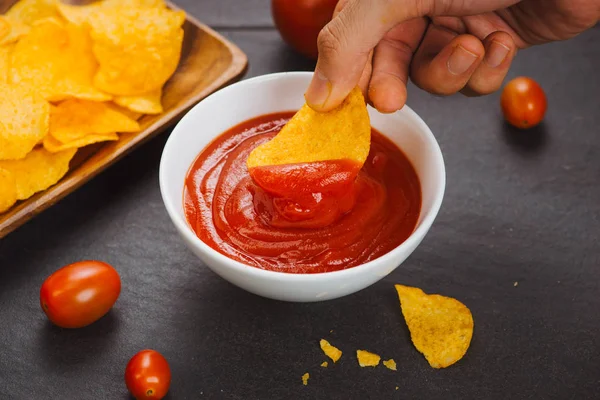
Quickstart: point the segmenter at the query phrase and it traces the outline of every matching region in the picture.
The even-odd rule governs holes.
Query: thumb
[[[316,111],[328,111],[338,106],[358,83],[369,57],[370,53],[390,29],[399,23],[417,16],[422,12],[419,6],[419,1],[412,0],[400,1],[378,0],[348,0],[341,11],[320,33],[318,37],[318,44],[319,56],[314,75],[305,96],[307,104]]]

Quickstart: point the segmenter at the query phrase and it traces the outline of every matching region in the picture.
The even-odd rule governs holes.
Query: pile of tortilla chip
[[[181,53],[185,12],[169,10],[163,0],[100,0],[80,6],[58,0],[21,0],[14,4],[0,19],[0,213],[5,212],[19,200],[23,200],[57,183],[69,170],[69,163],[79,148],[95,143],[119,140],[119,135],[140,131],[139,118],[145,114],[160,114],[163,110],[161,102],[163,86],[176,70]]]

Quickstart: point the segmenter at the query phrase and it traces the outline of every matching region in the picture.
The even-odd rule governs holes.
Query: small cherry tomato
[[[501,95],[501,106],[505,119],[512,125],[518,128],[524,129],[533,127],[537,125],[543,120],[547,107],[547,101],[545,93],[539,84],[531,78],[525,77],[517,77],[509,82],[504,88]]]
[[[319,33],[322,29],[332,18],[338,0],[272,0],[272,15],[277,28],[285,42],[286,42],[297,51],[309,58],[316,59],[318,54],[317,45],[317,38]]]
[[[128,390],[136,400],[147,399],[159,400],[163,398],[167,393],[169,389],[171,380],[171,374],[168,362],[160,353],[154,350],[142,350],[132,357],[127,365],[125,373],[125,380]]]
[[[40,303],[43,310],[51,321],[56,325],[63,328],[78,328],[86,326],[98,320],[110,310],[119,296],[121,288],[120,278],[116,270],[108,264],[98,261],[81,261],[63,267],[55,272],[46,279],[41,288],[40,295]]]

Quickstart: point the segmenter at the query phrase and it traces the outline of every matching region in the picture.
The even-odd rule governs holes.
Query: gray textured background
[[[158,161],[168,133],[156,138],[51,209],[0,241],[0,399],[128,399],[122,373],[129,358],[143,348],[156,348],[169,359],[174,377],[169,399],[530,399],[597,399],[600,380],[600,289],[600,184],[600,45],[600,26],[573,40],[525,50],[517,56],[510,76],[532,75],[548,93],[549,107],[545,123],[534,131],[519,134],[503,124],[497,95],[474,99],[462,97],[436,98],[410,87],[409,103],[431,127],[441,145],[447,165],[448,186],[441,212],[425,241],[401,267],[378,284],[347,298],[316,304],[289,304],[262,299],[231,286],[204,267],[179,241],[163,207],[158,188]],[[412,285],[458,298],[471,308],[475,322],[475,336],[465,358],[447,370],[433,370],[412,346],[399,309],[393,283]],[[39,308],[39,288],[45,277],[64,264],[93,257],[115,265],[123,278],[123,292],[111,314],[86,329],[70,331],[53,328]],[[278,71],[312,69],[312,65],[285,47],[272,27],[268,0],[179,0],[178,4],[237,43],[250,56],[249,76]],[[354,355],[356,348],[365,348],[398,361],[398,371],[358,368]],[[318,366],[325,359],[317,345],[323,336],[345,351],[341,361],[326,370]],[[309,386],[301,386],[300,375],[311,372]]]

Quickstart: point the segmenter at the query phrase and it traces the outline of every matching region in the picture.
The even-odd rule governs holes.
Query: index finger
[[[410,8],[392,7],[392,2],[384,0],[363,1],[357,0],[346,0],[339,8],[343,8],[321,32],[318,39],[319,56],[314,75],[305,97],[308,105],[317,111],[328,111],[339,105],[359,82],[371,52],[384,35],[390,29],[399,21],[406,19],[411,15]]]

